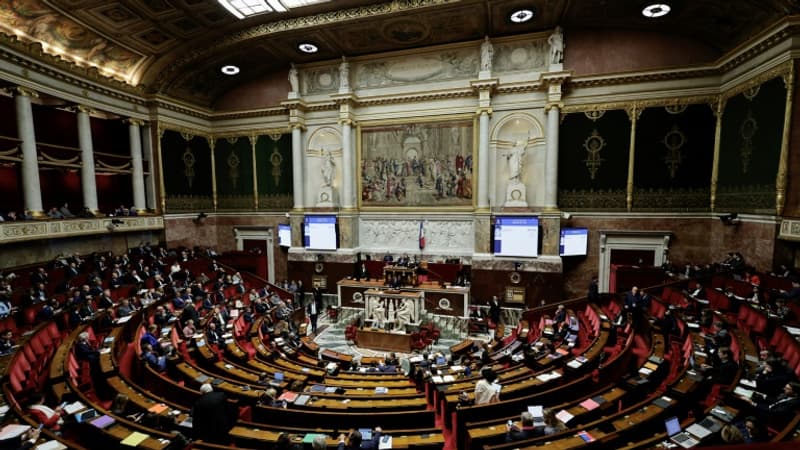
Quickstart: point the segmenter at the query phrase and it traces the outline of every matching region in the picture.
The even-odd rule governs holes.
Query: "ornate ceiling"
[[[218,97],[241,83],[285,72],[291,62],[299,64],[359,55],[481,39],[547,30],[562,24],[567,35],[574,29],[630,29],[672,33],[692,38],[723,53],[787,15],[800,12],[800,0],[663,0],[672,6],[672,13],[661,19],[646,19],[640,14],[646,0],[336,0],[283,13],[272,13],[238,21],[214,0],[8,0],[0,2],[0,30],[5,36],[3,42],[34,54],[54,55],[83,72],[87,71],[125,82],[148,93],[161,93],[202,106],[211,106]],[[520,8],[534,9],[536,18],[522,25],[509,21],[509,14]],[[298,52],[297,45],[308,40],[321,48],[314,56]],[[229,77],[220,72],[221,65],[236,64],[243,70],[239,76]]]

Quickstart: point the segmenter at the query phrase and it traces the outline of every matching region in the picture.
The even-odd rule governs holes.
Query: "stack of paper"
[[[562,410],[557,413],[555,417],[563,423],[566,424],[575,416],[565,410]]]
[[[135,447],[137,446],[149,437],[148,435],[143,433],[137,432],[133,432],[120,442],[123,445]]]
[[[599,405],[597,402],[590,398],[580,403],[580,405],[588,411],[590,411],[596,409]]]

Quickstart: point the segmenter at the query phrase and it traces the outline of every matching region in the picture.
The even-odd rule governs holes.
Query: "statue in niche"
[[[481,45],[480,51],[481,53],[480,65],[481,63],[480,70],[483,72],[490,72],[492,68],[492,62],[494,50],[488,36],[486,36],[484,41]]]
[[[344,56],[342,56],[342,61],[339,66],[340,82],[340,91],[349,91],[350,88],[349,83],[349,64]]]
[[[509,181],[516,183],[521,183],[522,170],[524,162],[525,152],[528,144],[528,140],[517,140],[515,143],[513,148],[508,152],[504,154],[508,162],[509,170]]]
[[[323,158],[321,171],[323,179],[323,187],[331,187],[333,183],[335,162],[334,162],[332,153],[329,151],[323,150],[322,158]]]
[[[295,92],[295,93],[299,92],[299,76],[298,71],[294,63],[291,63],[290,69],[288,75],[288,80],[290,84],[291,88],[291,92]]]
[[[405,330],[405,325],[414,322],[414,305],[412,300],[405,299],[400,307],[395,313],[396,325],[395,323],[396,329]]]
[[[382,300],[376,296],[372,296],[367,299],[370,312],[369,319],[372,320],[372,326],[375,328],[382,328],[386,319],[386,310]]]
[[[557,64],[561,64],[563,61],[563,53],[565,48],[562,29],[560,26],[556,26],[554,32],[548,37],[547,41],[550,47],[550,64],[556,65]]]

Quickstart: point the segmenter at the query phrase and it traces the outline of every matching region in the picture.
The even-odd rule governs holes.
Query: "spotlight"
[[[667,15],[671,10],[670,5],[662,3],[655,3],[645,7],[642,11],[642,15],[648,18],[658,18]]]
[[[523,23],[531,20],[534,16],[534,11],[530,9],[521,9],[513,12],[509,15],[509,20],[514,23]]]
[[[202,224],[207,216],[208,215],[204,212],[200,212],[197,217],[193,219],[193,222],[196,224]]]
[[[719,216],[719,218],[724,225],[730,226],[734,226],[740,224],[740,221],[738,217],[738,213],[730,213],[730,214]]]
[[[232,65],[228,65],[224,66],[220,69],[223,74],[231,76],[236,75],[240,73],[240,69],[238,66]]]
[[[318,46],[312,43],[308,42],[305,42],[298,44],[297,49],[298,47],[298,50],[304,53],[309,54],[317,53],[319,50]]]

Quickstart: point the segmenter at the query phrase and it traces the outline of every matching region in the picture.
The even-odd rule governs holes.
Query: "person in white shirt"
[[[481,371],[482,379],[477,382],[474,390],[475,404],[478,405],[492,403],[499,401],[499,392],[493,384],[497,377],[494,371],[489,367],[484,367]]]

